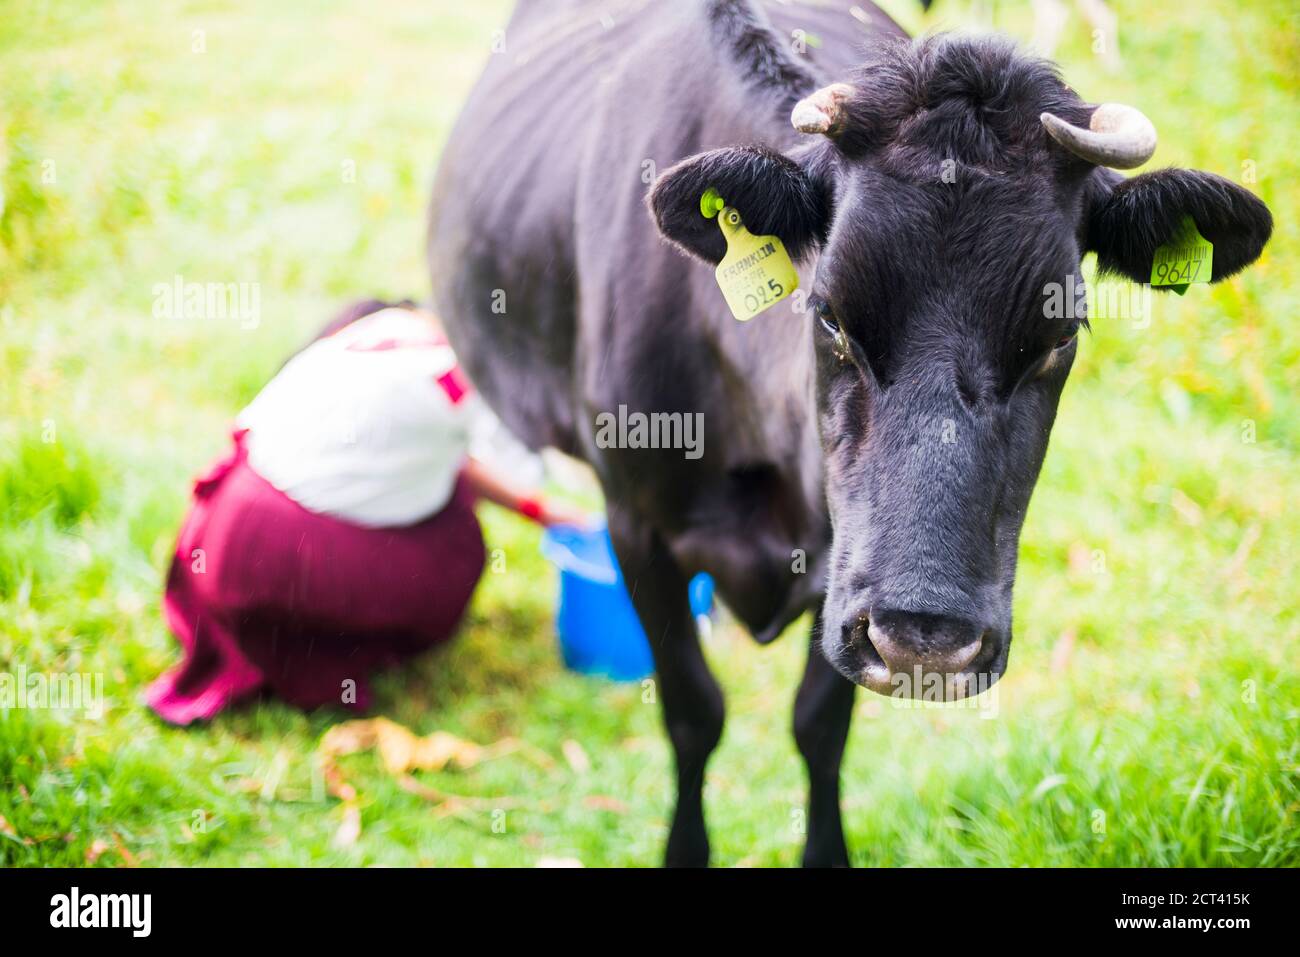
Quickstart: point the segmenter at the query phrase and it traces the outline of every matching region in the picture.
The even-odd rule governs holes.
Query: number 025
[[[784,286],[774,278],[768,280],[767,284],[755,287],[755,291],[746,294],[745,299],[746,308],[752,311],[763,305],[769,304],[779,300],[784,294]]]

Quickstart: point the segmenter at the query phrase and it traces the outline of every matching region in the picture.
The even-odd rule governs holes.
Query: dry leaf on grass
[[[601,811],[624,815],[629,809],[625,803],[614,797],[602,795],[590,795],[583,799],[583,806],[591,810]]]
[[[1087,544],[1081,541],[1074,541],[1069,547],[1067,555],[1068,567],[1071,574],[1080,578],[1090,575],[1093,569],[1093,556],[1092,551]]]
[[[332,727],[321,740],[320,751],[327,759],[377,747],[388,774],[399,775],[415,769],[438,771],[452,764],[463,771],[486,760],[516,751],[523,751],[540,763],[551,764],[550,758],[514,738],[507,738],[484,747],[442,730],[423,737],[388,719],[380,718],[349,721]]]
[[[256,778],[248,777],[240,777],[232,780],[229,786],[238,793],[249,794],[260,793],[264,786],[262,781]]]
[[[322,761],[322,771],[327,790],[330,795],[345,802],[355,801],[357,797],[356,791],[344,778],[341,771],[333,762],[331,758],[325,757]]]
[[[1074,629],[1067,629],[1059,637],[1052,650],[1050,658],[1050,670],[1054,675],[1063,673],[1068,670],[1076,639],[1076,633]]]
[[[377,748],[384,767],[404,790],[437,804],[434,812],[440,816],[462,812],[519,806],[519,799],[504,797],[472,797],[448,794],[426,786],[408,773],[414,770],[438,771],[453,765],[462,770],[471,768],[483,761],[509,753],[520,752],[546,769],[555,765],[550,756],[516,739],[509,738],[484,746],[460,738],[448,732],[440,731],[421,737],[393,721],[382,717],[344,722],[329,729],[318,747],[327,792],[345,803],[344,820],[334,838],[335,846],[350,846],[359,838],[361,828],[359,811],[354,807],[358,792],[345,779],[335,761],[337,757]]]
[[[1224,570],[1224,576],[1230,583],[1231,595],[1238,596],[1249,584],[1249,576],[1243,573],[1252,550],[1258,542],[1261,536],[1261,526],[1256,523],[1249,526],[1242,535],[1237,548]]]
[[[563,755],[573,771],[580,775],[586,774],[590,769],[591,765],[588,755],[578,741],[566,738],[561,747]]]
[[[125,866],[133,868],[138,866],[139,862],[135,855],[126,847],[118,833],[113,832],[114,847],[122,859]]]
[[[1203,517],[1203,512],[1200,506],[1192,499],[1178,488],[1174,488],[1171,493],[1170,504],[1179,517],[1188,525],[1197,526],[1201,524]]]
[[[354,846],[361,835],[361,817],[359,808],[354,803],[346,803],[343,807],[343,819],[332,840],[333,845],[338,848],[344,848]]]

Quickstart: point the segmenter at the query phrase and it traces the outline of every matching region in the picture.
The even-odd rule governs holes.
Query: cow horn
[[[853,87],[844,83],[836,83],[821,88],[798,102],[792,110],[791,121],[794,128],[804,133],[817,133],[834,136],[841,132],[846,119],[844,102],[853,92]]]
[[[1141,165],[1149,160],[1155,152],[1157,141],[1156,129],[1148,118],[1134,107],[1116,103],[1106,103],[1097,107],[1091,117],[1088,130],[1077,127],[1050,113],[1042,112],[1040,119],[1048,134],[1072,153],[1096,165],[1122,169],[1130,169]]]

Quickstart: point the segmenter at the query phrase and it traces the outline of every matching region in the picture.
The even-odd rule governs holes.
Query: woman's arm
[[[548,502],[513,488],[507,481],[496,474],[487,465],[472,457],[467,457],[463,472],[474,494],[546,526],[560,524],[582,526],[590,524],[588,516],[584,513],[561,503]]]

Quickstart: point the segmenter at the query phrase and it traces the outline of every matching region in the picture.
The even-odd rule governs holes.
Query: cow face
[[[1007,43],[938,38],[888,49],[847,83],[826,88],[797,103],[793,125],[818,136],[784,155],[761,147],[722,149],[690,158],[663,174],[649,201],[663,235],[694,255],[716,264],[725,251],[718,228],[699,214],[699,197],[711,186],[738,210],[753,234],[778,234],[793,255],[814,259],[808,314],[816,351],[818,414],[833,539],[821,638],[825,657],[846,677],[884,695],[960,698],[989,686],[1004,672],[1011,640],[1011,600],[1020,530],[1085,319],[1080,296],[1060,310],[1061,291],[1082,289],[1081,258],[1093,250],[1102,270],[1147,282],[1156,247],[1169,241],[1187,215],[1214,245],[1214,282],[1255,260],[1271,232],[1271,215],[1254,195],[1214,175],[1171,168],[1125,180],[1108,168],[1140,166],[1155,150],[1155,132],[1137,110],[1112,104],[1094,107],[1080,101],[1045,63],[1023,58]]]

